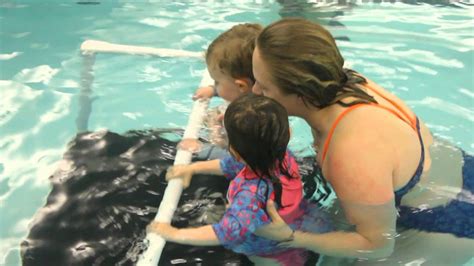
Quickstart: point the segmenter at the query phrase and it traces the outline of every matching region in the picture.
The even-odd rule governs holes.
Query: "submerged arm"
[[[292,246],[306,248],[322,254],[338,257],[365,258],[381,258],[389,256],[393,251],[394,246],[395,226],[394,204],[392,202],[378,206],[345,206],[345,213],[351,212],[352,217],[351,222],[355,224],[355,231],[351,232],[342,231],[338,231],[321,234],[317,234],[301,232],[295,232],[294,239]]]
[[[326,233],[317,233],[298,231],[292,232],[291,228],[287,225],[279,215],[274,205],[270,203],[267,206],[267,212],[271,218],[272,223],[262,227],[257,230],[256,234],[263,237],[282,242],[280,245],[308,249],[321,254],[337,257],[360,258],[382,258],[391,254],[393,250],[395,229],[395,219],[391,218],[394,214],[391,203],[375,206],[366,207],[358,206],[344,207],[349,208],[358,209],[359,221],[357,221],[356,230],[352,232],[344,231],[337,231]],[[353,217],[352,223],[355,218]]]
[[[390,255],[393,251],[395,241],[396,223],[397,212],[395,206],[392,180],[393,164],[391,156],[392,151],[382,142],[375,141],[371,135],[372,139],[359,140],[352,142],[344,142],[342,147],[337,143],[333,141],[330,148],[334,150],[329,152],[323,169],[323,173],[334,189],[347,219],[350,224],[354,225],[355,231],[337,231],[320,234],[308,232],[296,231],[292,241],[287,242],[290,246],[309,249],[321,254],[338,257],[361,258],[382,258]],[[283,242],[289,235],[281,223],[281,218],[277,218],[277,211],[267,208],[273,222],[269,225],[279,229],[272,232],[268,228],[259,235]],[[367,146],[372,148],[368,153]]]
[[[369,130],[360,134],[352,134],[355,132],[345,132],[332,140],[323,168],[323,172],[328,181],[332,185],[346,217],[349,223],[355,226],[355,230],[351,232],[335,232],[318,235],[296,233],[295,238],[296,245],[302,245],[327,255],[335,256],[365,258],[381,258],[390,255],[393,251],[397,212],[394,201],[393,172],[397,163],[393,147],[388,143],[382,134]]]

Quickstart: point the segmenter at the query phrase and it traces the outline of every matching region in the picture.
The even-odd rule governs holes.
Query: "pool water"
[[[474,153],[474,77],[473,72],[474,54],[473,9],[472,5],[459,3],[444,5],[389,3],[354,5],[331,5],[317,6],[301,3],[286,5],[271,1],[240,1],[231,4],[217,1],[178,3],[155,1],[135,3],[131,1],[98,1],[66,3],[59,1],[1,1],[0,6],[0,225],[0,265],[20,265],[19,244],[28,232],[28,225],[36,211],[42,206],[51,188],[48,178],[54,170],[68,143],[82,128],[78,128],[78,119],[87,107],[81,97],[85,95],[92,108],[87,121],[79,119],[91,131],[105,129],[120,133],[135,129],[162,128],[184,128],[192,105],[191,96],[199,83],[205,67],[203,60],[187,58],[163,58],[108,54],[97,54],[92,70],[93,80],[90,91],[85,91],[80,73],[86,69],[79,48],[83,40],[92,39],[123,44],[201,51],[221,32],[240,22],[255,22],[267,24],[284,16],[302,16],[319,22],[327,26],[337,39],[348,66],[368,76],[406,101],[437,137],[445,139],[469,152]],[[299,119],[291,119],[294,132],[291,147],[300,155],[311,154],[309,129]]]

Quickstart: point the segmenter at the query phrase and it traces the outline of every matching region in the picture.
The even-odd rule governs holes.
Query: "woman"
[[[267,26],[258,37],[253,57],[253,70],[256,81],[252,91],[275,99],[287,109],[289,115],[301,117],[311,126],[314,138],[314,145],[318,151],[316,159],[326,180],[333,188],[349,223],[354,225],[354,230],[317,234],[291,231],[277,215],[272,204],[268,209],[274,222],[258,233],[263,236],[282,241],[293,247],[303,247],[325,255],[354,258],[385,258],[394,252],[396,229],[409,228],[431,233],[417,233],[417,238],[411,243],[434,239],[444,249],[452,248],[459,253],[465,251],[466,255],[458,256],[464,260],[471,256],[474,249],[473,157],[446,144],[434,141],[429,130],[401,100],[357,72],[343,68],[344,61],[331,34],[321,26],[303,19],[284,19]],[[405,248],[404,255],[412,252],[409,244],[399,248],[397,243],[396,252]]]

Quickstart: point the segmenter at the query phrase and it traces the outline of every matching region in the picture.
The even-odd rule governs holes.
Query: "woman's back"
[[[424,151],[424,160],[420,179],[414,188],[409,190],[403,198],[401,204],[405,206],[410,206],[417,207],[423,204],[428,207],[443,205],[453,199],[455,195],[461,191],[462,183],[462,171],[463,161],[461,151],[448,143],[438,139],[434,139],[429,130],[423,122],[419,120],[421,139],[423,143]],[[413,176],[414,171],[413,164],[419,162],[419,152],[414,152],[411,150],[421,146],[417,136],[402,138],[403,134],[399,133],[405,128],[397,132],[397,128],[386,128],[381,130],[387,130],[395,136],[391,141],[398,146],[401,151],[397,159],[399,163],[398,167],[394,173],[394,185],[395,191],[407,184]],[[399,105],[409,116],[414,117],[415,115],[401,100],[373,82],[368,81],[368,87],[372,87],[367,92],[375,98],[378,103],[389,108],[394,108],[392,104],[378,94],[379,93],[385,97]],[[442,192],[443,190],[450,190],[449,196]],[[396,116],[392,116],[392,120],[396,120]]]
[[[403,102],[374,83],[370,81],[362,88],[376,100],[378,104],[362,104],[358,107],[333,107],[333,113],[338,119],[333,124],[333,128],[338,128],[339,133],[330,134],[325,138],[324,142],[328,149],[323,149],[320,159],[323,164],[325,158],[331,156],[330,142],[337,142],[341,145],[351,146],[351,141],[357,141],[370,144],[352,151],[352,156],[361,156],[365,153],[372,157],[374,166],[388,157],[392,167],[392,181],[396,204],[398,208],[398,224],[404,227],[436,232],[446,232],[462,237],[471,237],[470,222],[466,221],[465,213],[473,210],[472,199],[466,201],[465,195],[471,195],[473,189],[469,169],[473,158],[445,142],[439,140],[434,141],[427,127],[422,124]],[[339,148],[335,145],[332,160],[338,161],[344,148]],[[383,139],[383,149],[378,149],[376,140],[372,146],[371,138]],[[339,190],[338,197],[343,200],[346,196],[343,190]],[[383,190],[374,182],[373,190]],[[463,225],[453,226],[458,221],[464,221]],[[331,172],[333,164],[326,168],[326,172]],[[334,178],[333,183],[338,184],[338,180]],[[376,151],[389,151],[384,154]],[[436,221],[443,217],[443,222]],[[347,116],[342,120],[345,112]],[[354,203],[368,203],[363,201]],[[386,175],[379,178],[388,178]],[[391,193],[385,190],[386,195]],[[416,123],[415,129],[412,122]],[[359,139],[350,136],[357,136]]]
[[[364,86],[367,93],[375,98],[379,105],[393,110],[401,116],[400,118],[391,113],[386,111],[379,115],[384,117],[378,124],[374,124],[372,129],[386,134],[390,141],[395,147],[397,151],[394,158],[395,162],[395,168],[393,174],[393,182],[395,191],[405,186],[415,174],[421,160],[423,160],[421,167],[423,170],[420,177],[420,181],[426,177],[425,173],[429,171],[431,160],[429,149],[433,141],[432,136],[428,128],[418,118],[419,130],[408,126],[409,121],[416,120],[416,116],[404,102],[372,81],[368,80],[368,84]],[[423,159],[421,158],[422,148],[424,149]]]
[[[388,157],[391,162],[393,190],[397,190],[404,187],[412,178],[419,167],[423,169],[420,182],[426,182],[427,177],[431,164],[430,148],[433,142],[431,134],[425,125],[419,120],[420,133],[422,142],[421,144],[416,127],[416,116],[402,101],[373,82],[369,82],[360,88],[376,99],[377,104],[361,104],[360,108],[354,108],[343,117],[339,118],[343,112],[347,112],[347,108],[339,105],[330,106],[329,116],[334,118],[328,120],[334,128],[333,136],[322,136],[318,143],[319,149],[324,151],[318,154],[318,160],[325,170],[324,160],[328,157],[336,158],[342,156],[346,156],[346,153],[340,155],[336,151],[337,147],[331,149],[334,143],[342,143],[352,147],[352,142],[369,143],[364,146],[356,146],[359,150],[351,150],[351,154],[370,153],[375,148],[370,144],[372,139],[379,138],[384,139],[385,150],[391,151]],[[373,162],[377,162],[380,154],[372,152]],[[424,154],[422,159],[421,147],[424,147]],[[344,102],[349,102],[354,99],[348,98]],[[337,125],[333,124],[338,119]]]

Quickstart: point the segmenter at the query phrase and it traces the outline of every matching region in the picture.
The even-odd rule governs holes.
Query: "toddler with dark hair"
[[[303,265],[306,258],[306,250],[279,247],[277,242],[256,235],[256,230],[269,223],[270,219],[265,210],[268,200],[273,200],[278,207],[278,212],[286,223],[293,229],[315,232],[326,232],[330,230],[330,222],[316,206],[308,207],[308,203],[303,200],[302,182],[297,163],[287,148],[290,137],[289,123],[285,108],[275,101],[267,97],[247,94],[232,102],[225,113],[224,122],[229,141],[228,149],[232,157],[227,157],[221,160],[198,162],[190,165],[176,166],[169,170],[166,179],[183,178],[185,187],[189,185],[193,174],[204,173],[224,176],[231,181],[227,192],[228,206],[221,220],[217,223],[196,228],[178,229],[163,223],[152,223],[148,229],[161,235],[167,241],[191,245],[221,245],[238,253],[246,254],[253,262],[262,257],[271,259],[284,265]],[[289,240],[293,237],[290,231]]]

